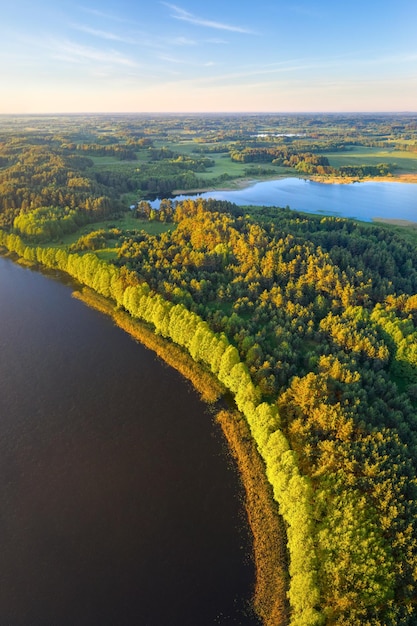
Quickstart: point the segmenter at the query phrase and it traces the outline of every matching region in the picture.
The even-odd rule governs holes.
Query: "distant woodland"
[[[0,246],[28,261],[64,271],[151,327],[157,334],[183,347],[200,366],[216,376],[248,423],[287,533],[290,616],[262,615],[265,624],[300,626],[328,625],[411,626],[417,623],[417,241],[402,229],[318,216],[309,216],[282,208],[242,207],[214,200],[162,201],[159,211],[149,205],[152,194],[217,185],[247,176],[299,175],[349,178],[398,176],[417,173],[417,116],[298,116],[160,117],[0,118]]]

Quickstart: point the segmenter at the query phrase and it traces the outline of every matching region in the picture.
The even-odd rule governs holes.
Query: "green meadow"
[[[417,173],[417,153],[392,149],[386,149],[367,147],[363,146],[357,147],[356,146],[345,152],[323,152],[323,156],[327,157],[331,166],[337,168],[344,166],[377,165],[381,163],[388,163],[395,164],[394,174],[407,173]]]

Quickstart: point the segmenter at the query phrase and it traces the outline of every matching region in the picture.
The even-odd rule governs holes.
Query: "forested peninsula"
[[[336,218],[305,215],[281,208],[243,207],[212,200],[163,201],[158,212],[144,199],[128,210],[116,176],[114,188],[100,176],[88,159],[61,146],[69,140],[36,132],[29,147],[27,137],[4,141],[0,186],[2,191],[0,247],[29,263],[63,271],[101,297],[106,304],[129,319],[142,321],[153,334],[180,347],[205,374],[217,380],[215,396],[225,395],[236,411],[232,420],[244,422],[253,441],[284,527],[276,550],[284,553],[288,607],[264,603],[257,608],[266,626],[362,625],[387,626],[416,624],[417,614],[417,250],[413,236],[402,230]]]

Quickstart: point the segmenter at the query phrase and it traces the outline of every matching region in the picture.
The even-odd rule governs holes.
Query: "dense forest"
[[[211,118],[199,122],[174,118],[146,121],[118,120],[118,134],[127,150],[107,149],[116,143],[109,130],[98,137],[86,124],[83,141],[73,141],[81,126],[64,125],[50,134],[39,128],[31,137],[4,127],[0,155],[0,245],[30,262],[65,271],[134,317],[148,323],[155,333],[183,347],[202,368],[214,374],[249,425],[285,526],[288,555],[290,619],[262,615],[265,624],[411,626],[417,622],[417,246],[394,229],[337,218],[308,216],[285,209],[240,206],[212,200],[163,201],[159,211],[152,209],[143,193],[153,176],[171,184],[196,181],[201,172],[217,167],[208,153],[178,156],[175,146],[163,148],[150,131],[193,134],[193,123],[211,144],[214,159],[217,142],[232,142],[231,160],[243,163],[280,161],[279,166],[301,169],[332,167],[316,145],[325,142],[331,151],[345,150],[361,137],[361,145],[401,143],[411,154],[416,146],[417,119],[360,118],[355,125],[332,120],[303,118],[303,134],[298,119],[281,118],[286,133],[277,132],[271,143],[284,139],[286,146],[252,146],[254,135],[263,135],[275,122],[265,117],[243,120],[236,116],[229,125]],[[131,191],[143,200],[136,204],[127,230],[120,219]],[[118,162],[131,159],[133,150],[136,168],[119,169]],[[117,159],[100,169],[92,158]],[[165,227],[156,235],[148,227],[157,220]],[[394,168],[374,166],[385,174]],[[307,143],[305,133],[315,137]]]

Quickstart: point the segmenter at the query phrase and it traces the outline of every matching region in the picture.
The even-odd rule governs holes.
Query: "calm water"
[[[370,221],[376,218],[385,218],[417,221],[417,184],[412,184],[389,182],[367,182],[348,184],[325,184],[297,178],[282,179],[257,183],[245,189],[232,191],[212,191],[197,195],[206,198],[211,198],[230,201],[242,206],[248,205],[289,207],[299,211],[359,219],[365,221]],[[177,201],[191,196],[177,196]]]
[[[183,379],[103,317],[72,298],[70,287],[0,258],[0,625],[11,626],[203,626],[215,624],[256,624],[244,614],[253,584],[253,567],[250,561],[250,541],[241,503],[241,492],[235,471],[230,465],[221,435],[204,406]]]

